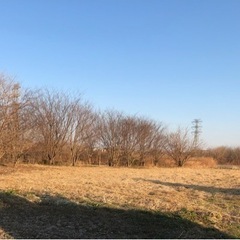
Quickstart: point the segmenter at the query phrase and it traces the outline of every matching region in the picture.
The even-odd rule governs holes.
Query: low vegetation
[[[16,165],[15,168],[0,166],[0,238],[240,238],[240,170],[236,169],[200,168],[202,169],[190,168],[113,168],[100,166],[92,167],[65,167],[32,165]]]

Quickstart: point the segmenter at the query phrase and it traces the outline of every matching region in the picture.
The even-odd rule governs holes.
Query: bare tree
[[[71,154],[72,166],[74,166],[80,155],[83,151],[87,151],[89,160],[90,162],[88,163],[91,163],[92,156],[93,150],[94,152],[95,143],[97,139],[98,131],[96,124],[97,115],[94,113],[91,105],[87,103],[82,103],[82,104],[78,101],[78,102],[73,104],[72,113],[73,117],[72,122],[70,126],[69,138],[70,150]]]
[[[121,142],[120,140],[121,148],[120,146],[121,152],[121,164],[124,165],[130,166],[134,164],[135,160],[135,156],[137,148],[138,140],[138,119],[135,117],[130,116],[126,116],[121,119],[120,126],[120,132]]]
[[[19,97],[19,84],[14,82],[13,80],[1,74],[0,79],[0,142],[1,140],[0,147],[0,157],[1,159],[4,155],[8,154],[13,151],[14,146],[14,142],[17,138],[18,136],[18,111],[19,107],[18,103]]]
[[[40,139],[43,151],[43,157],[46,162],[50,164],[54,164],[56,155],[60,153],[63,148],[66,144],[68,139],[69,130],[72,122],[73,117],[72,108],[72,102],[69,96],[63,93],[51,92],[47,90],[43,90],[37,93],[37,95],[32,103],[32,120],[35,125],[35,130]]]
[[[161,140],[164,127],[162,123],[157,123],[151,120],[145,119],[140,117],[132,116],[126,116],[116,111],[106,111],[101,118],[101,141],[102,145],[107,152],[109,159],[109,165],[122,165],[127,166],[140,165],[144,166],[147,159],[154,153],[157,160],[162,156],[157,156],[162,150]]]
[[[165,154],[164,147],[166,136],[165,134],[166,128],[162,123],[158,123],[160,124],[157,124],[155,130],[153,134],[154,134],[154,138],[152,142],[151,150],[152,164],[153,166],[157,166],[159,162],[160,162],[164,155]]]
[[[143,118],[139,118],[138,121],[137,131],[138,133],[138,141],[137,148],[139,165],[144,166],[147,159],[154,158],[154,156],[156,161],[157,157],[159,160],[161,156],[157,156],[162,150],[162,142],[164,127],[162,123],[158,123],[152,120]]]
[[[13,138],[12,145],[13,145],[12,150],[12,157],[15,165],[19,159],[24,156],[24,152],[25,154],[33,145],[33,135],[34,137],[33,127],[34,127],[30,116],[32,115],[31,106],[32,96],[31,91],[25,90],[20,91],[20,96],[18,96],[18,100],[16,99],[14,103],[14,111],[15,113],[14,118],[13,133],[15,134],[12,134]],[[17,90],[20,90],[20,86],[19,89]]]
[[[99,140],[100,136],[99,121],[99,116],[97,113],[93,112],[89,116],[89,121],[88,128],[86,128],[86,139],[85,141],[86,151],[88,159],[88,164],[92,164],[94,159],[93,160],[95,152],[99,150]],[[99,162],[98,163],[99,165]]]
[[[206,152],[205,155],[210,156],[216,159],[218,163],[218,164],[235,165],[240,165],[240,148],[238,147],[233,148],[233,147],[224,146],[220,146],[212,149],[207,150],[207,154]]]
[[[16,164],[18,160],[29,147],[30,143],[28,140],[27,136],[30,129],[29,118],[27,113],[27,109],[29,105],[31,96],[27,90],[22,90],[19,83],[16,82],[12,79],[1,74],[0,79],[0,159],[3,157],[9,161],[7,162],[12,162]]]
[[[110,166],[119,165],[120,156],[121,152],[121,133],[120,135],[121,127],[121,122],[123,118],[123,114],[117,111],[112,110],[108,110],[101,115],[100,120],[99,129],[100,127],[100,143],[107,153],[108,155],[108,165]]]
[[[171,133],[166,136],[164,148],[169,157],[171,157],[179,167],[182,167],[189,159],[189,158],[193,156],[195,148],[194,140],[189,136],[189,130],[187,129],[182,129],[179,127],[176,132]]]
[[[139,164],[144,167],[146,158],[149,153],[155,136],[154,131],[156,130],[153,122],[149,120],[142,118],[140,118],[138,124],[138,146],[139,160]]]

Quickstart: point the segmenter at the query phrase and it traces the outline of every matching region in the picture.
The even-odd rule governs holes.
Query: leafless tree
[[[119,142],[120,142],[121,146],[120,145],[121,153],[121,165],[129,166],[133,165],[136,159],[135,155],[137,150],[137,145],[139,140],[138,137],[138,121],[136,117],[132,116],[123,116],[120,122],[120,130],[119,135],[121,139]]]
[[[34,137],[33,138],[34,130],[33,132],[34,126],[30,116],[32,115],[31,106],[32,96],[31,91],[26,90],[22,90],[20,93],[19,101],[15,101],[15,113],[14,122],[15,120],[14,129],[13,140],[12,157],[14,161],[15,165],[19,159],[24,156],[24,152],[25,153],[32,147],[34,143],[33,141]],[[20,91],[20,86],[19,89]]]
[[[108,154],[109,158],[109,165],[122,165],[126,166],[139,165],[145,165],[145,162],[150,155],[154,153],[156,159],[162,157],[156,155],[162,151],[161,146],[162,148],[161,141],[162,133],[164,129],[162,123],[157,123],[151,120],[145,119],[140,117],[132,116],[128,116],[123,114],[116,111],[107,111],[101,118],[101,141],[102,145],[106,150]]]
[[[107,152],[108,156],[108,165],[110,166],[119,165],[120,156],[121,152],[121,133],[120,135],[121,127],[121,122],[123,118],[123,114],[117,111],[113,110],[107,110],[101,115],[100,120],[99,126],[100,132],[100,143],[104,150]]]
[[[155,158],[155,162],[158,157],[159,160],[161,156],[156,155],[162,151],[162,143],[163,133],[164,127],[162,123],[158,123],[152,120],[143,118],[139,118],[138,121],[138,145],[137,150],[138,148],[139,162],[140,166],[144,166],[147,159],[150,158]]]
[[[218,164],[229,165],[240,165],[240,148],[238,147],[233,148],[235,147],[224,146],[220,146],[212,149],[208,149],[204,155],[212,157],[217,160]]]
[[[179,167],[182,167],[189,159],[189,158],[193,156],[195,148],[194,140],[190,137],[188,129],[183,129],[179,127],[176,132],[169,133],[166,137],[165,142],[164,148],[169,157],[171,157]]]
[[[154,138],[152,142],[151,150],[152,164],[153,166],[157,166],[158,164],[162,159],[165,153],[164,147],[165,143],[166,135],[166,127],[161,123],[157,123],[155,127],[155,131],[153,132],[154,136]]]
[[[68,95],[63,93],[55,92],[51,92],[46,89],[38,92],[35,94],[37,95],[32,103],[32,120],[35,125],[35,130],[40,142],[41,142],[43,153],[43,157],[46,162],[50,164],[54,164],[56,155],[60,153],[63,148],[66,144],[68,139],[69,131],[71,124],[73,120],[73,108],[72,101]]]
[[[73,119],[72,117],[72,122],[70,126],[69,138],[69,142],[71,155],[72,165],[74,166],[80,155],[83,151],[87,151],[89,160],[90,162],[88,163],[91,163],[92,155],[98,135],[97,120],[97,116],[94,112],[91,105],[87,103],[82,103],[78,102],[73,104],[72,113]]]
[[[16,164],[18,160],[22,155],[30,146],[29,138],[27,136],[30,130],[30,124],[29,119],[27,111],[30,101],[31,96],[27,90],[22,90],[19,83],[16,82],[12,79],[3,75],[0,75],[0,159],[5,156],[9,162]]]
[[[11,79],[3,75],[0,75],[0,142],[1,140],[0,147],[0,158],[1,158],[5,155],[11,153],[9,152],[13,152],[14,142],[17,139],[18,135],[18,113],[19,107],[18,103],[19,97],[19,85]]]
[[[144,166],[146,158],[149,153],[155,135],[153,131],[155,130],[152,121],[144,119],[145,118],[139,118],[138,123],[138,151],[139,155],[138,159],[139,161],[139,165]]]

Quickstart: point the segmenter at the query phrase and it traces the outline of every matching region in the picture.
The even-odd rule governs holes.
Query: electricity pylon
[[[201,131],[202,133],[201,128],[202,128],[201,124],[203,122],[199,119],[194,119],[192,122],[193,126],[192,127],[193,131],[192,132],[194,135],[194,146],[196,149],[199,143],[199,138]]]

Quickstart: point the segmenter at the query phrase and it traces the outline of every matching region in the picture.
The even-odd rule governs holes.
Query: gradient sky
[[[26,88],[45,87],[82,93],[85,100],[89,100],[95,107],[100,109],[113,108],[129,114],[136,114],[154,119],[166,123],[170,129],[174,129],[179,125],[190,128],[193,118],[200,118],[202,122],[202,138],[208,147],[223,145],[234,146],[240,146],[240,0],[77,0],[0,0],[0,72],[12,76]]]

